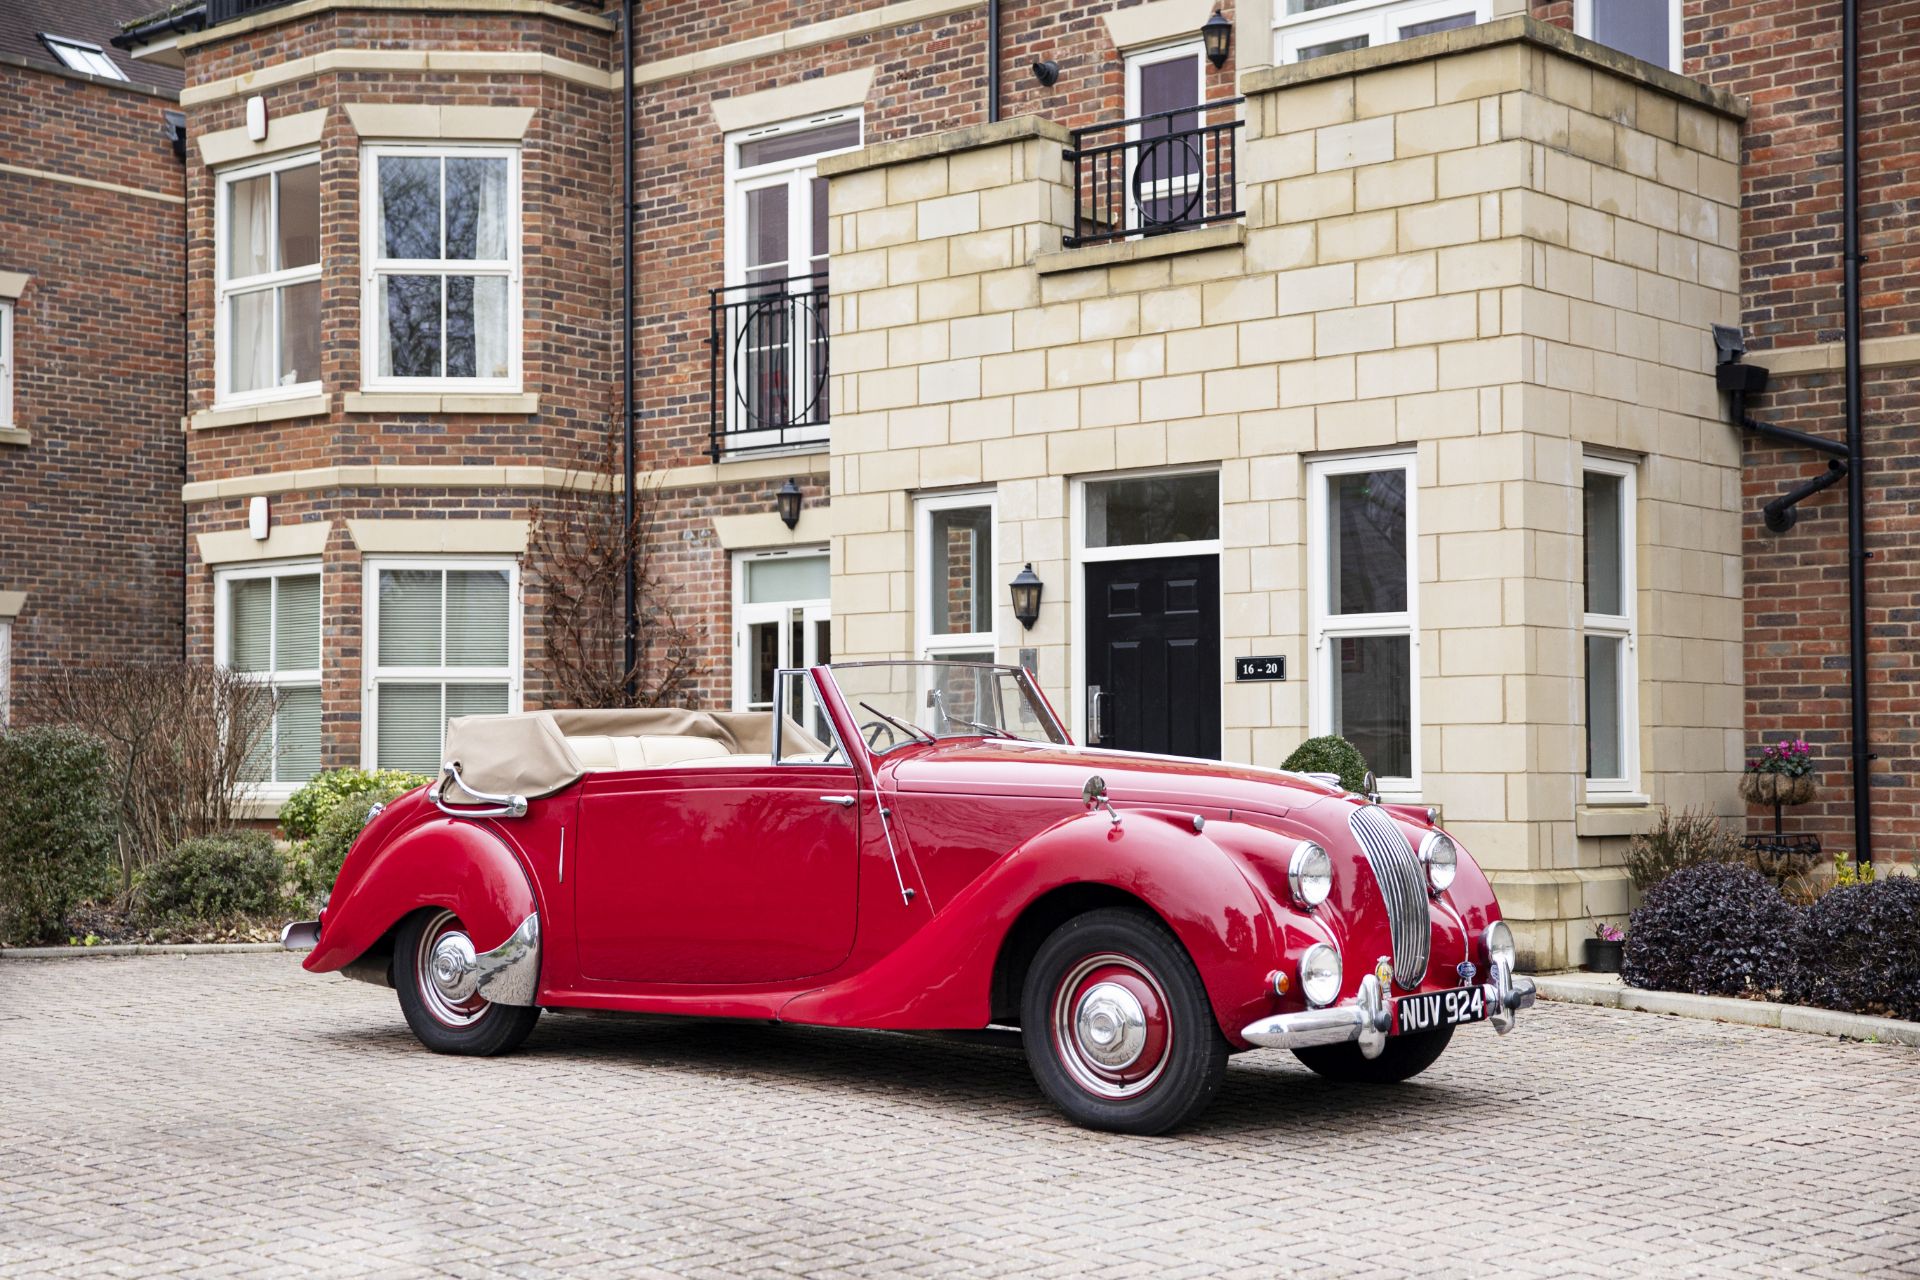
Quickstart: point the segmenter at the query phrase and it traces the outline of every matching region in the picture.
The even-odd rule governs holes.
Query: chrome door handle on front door
[[[1102,700],[1105,695],[1100,685],[1089,685],[1087,718],[1088,726],[1088,745],[1098,744],[1104,737],[1103,708]]]
[[[824,795],[819,797],[820,801],[846,808],[854,806],[856,802],[856,797],[849,795]]]

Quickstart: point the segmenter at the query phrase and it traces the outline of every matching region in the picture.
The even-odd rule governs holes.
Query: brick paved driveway
[[[626,1022],[548,1016],[520,1056],[490,1062],[433,1057],[411,1040],[388,991],[303,974],[289,955],[0,962],[0,1277],[208,1275],[1143,1276],[1739,1276],[1920,1274],[1920,1052],[1566,1005],[1540,1007],[1510,1039],[1463,1033],[1439,1065],[1413,1084],[1379,1092],[1333,1088],[1273,1053],[1236,1058],[1221,1102],[1190,1132],[1148,1141],[1073,1130],[1042,1104],[1018,1055],[998,1048],[787,1028]]]

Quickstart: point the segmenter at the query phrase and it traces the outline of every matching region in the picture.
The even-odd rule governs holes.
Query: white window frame
[[[1639,689],[1637,665],[1637,468],[1633,463],[1588,452],[1582,459],[1582,512],[1586,473],[1600,473],[1620,480],[1620,556],[1623,614],[1608,615],[1583,612],[1581,653],[1584,672],[1585,640],[1590,633],[1622,640],[1620,677],[1619,728],[1624,777],[1611,779],[1585,779],[1588,798],[1635,804],[1644,800],[1640,793],[1639,718]],[[1584,753],[1588,728],[1584,692],[1581,701]]]
[[[1412,22],[1456,15],[1471,10],[1476,24],[1490,20],[1490,0],[1356,0],[1301,14],[1287,14],[1285,0],[1273,0],[1273,55],[1277,66],[1298,61],[1300,50],[1356,35],[1368,35],[1370,49],[1397,42],[1399,28]]]
[[[508,683],[507,713],[523,710],[524,614],[520,563],[516,557],[396,556],[371,556],[363,558],[362,699],[362,764],[367,770],[378,768],[378,688],[384,684]],[[456,571],[503,569],[508,573],[509,607],[509,662],[507,667],[382,667],[379,663],[379,572],[394,570]],[[443,585],[442,622],[442,651],[445,656],[445,610]]]
[[[14,427],[14,366],[15,360],[14,305],[11,300],[0,300],[0,430]]]
[[[1076,742],[1086,743],[1089,710],[1087,692],[1086,564],[1106,561],[1166,558],[1189,555],[1222,557],[1223,538],[1097,547],[1088,546],[1087,488],[1108,482],[1185,475],[1212,475],[1216,477],[1216,528],[1224,530],[1224,484],[1219,463],[1199,465],[1133,469],[1090,474],[1072,478],[1069,495],[1070,551],[1070,593],[1068,616],[1071,680],[1066,701],[1069,730]],[[1224,665],[1219,686],[1224,747],[1226,682]],[[1227,574],[1220,575],[1219,617],[1224,621]]]
[[[262,162],[222,170],[217,174],[215,200],[216,332],[215,408],[246,406],[312,396],[321,390],[320,379],[286,386],[273,386],[242,392],[231,390],[230,380],[233,370],[229,316],[233,298],[244,294],[274,291],[283,286],[320,281],[324,252],[313,264],[234,279],[229,278],[230,190],[236,182],[267,174],[320,164],[319,153],[310,151]],[[273,368],[279,368],[282,328],[276,312]],[[277,235],[279,184],[273,183],[273,221]]]
[[[325,577],[320,560],[304,560],[252,565],[216,570],[214,577],[214,624],[216,664],[228,668],[231,660],[232,622],[229,587],[237,581],[313,576],[319,578],[319,602],[322,641],[320,657],[324,661]],[[322,668],[277,670],[278,585],[269,611],[268,672],[235,673],[272,689],[276,695],[284,689],[322,688]],[[285,798],[304,784],[267,781],[247,786],[249,794]],[[269,748],[275,773],[278,768],[278,709],[270,726]]]
[[[492,394],[521,391],[524,377],[523,332],[524,213],[522,187],[522,148],[516,145],[424,142],[367,144],[361,150],[361,387],[368,391]],[[389,259],[380,256],[378,164],[382,157],[507,159],[507,257],[505,261],[438,259]],[[380,344],[379,281],[385,275],[488,276],[505,278],[508,283],[507,312],[508,375],[500,378],[438,376],[412,377],[380,376]],[[444,287],[443,283],[442,367],[446,358]],[[445,222],[444,175],[443,167],[441,215]]]
[[[864,111],[857,106],[727,134],[724,140],[724,283],[729,286],[746,283],[746,193],[750,190],[784,183],[788,185],[789,263],[795,261],[794,245],[811,245],[811,236],[803,237],[802,230],[811,230],[811,181],[817,174],[817,162],[824,157],[858,151],[866,142]],[[859,126],[859,139],[851,145],[767,164],[745,167],[738,162],[742,145],[780,135],[814,129],[851,120]],[[810,249],[799,257],[812,258]]]
[[[1207,64],[1203,42],[1197,39],[1183,39],[1178,42],[1129,50],[1124,56],[1125,93],[1124,102],[1125,118],[1131,119],[1142,115],[1140,76],[1144,67],[1188,57],[1195,59],[1196,89],[1196,108],[1207,103]],[[1200,212],[1204,213],[1204,201],[1207,188],[1207,150],[1204,144],[1198,148],[1199,167],[1180,184],[1180,191],[1176,192],[1174,178],[1154,182],[1149,198],[1170,197],[1197,188],[1201,194]],[[1134,199],[1133,175],[1129,173],[1125,181],[1128,225],[1140,225],[1139,211]],[[1127,141],[1139,142],[1142,128],[1136,123],[1127,128]],[[1209,123],[1208,112],[1195,109],[1195,124],[1203,127]]]
[[[1678,0],[1665,0],[1669,24],[1667,69],[1678,73],[1682,71],[1685,54],[1683,43],[1683,7]],[[1594,35],[1594,0],[1574,0],[1574,33],[1587,39],[1597,39]]]
[[[1401,802],[1419,799],[1423,780],[1423,722],[1421,708],[1421,634],[1419,622],[1419,546],[1417,454],[1412,450],[1394,449],[1315,459],[1308,464],[1307,538],[1310,633],[1309,723],[1311,736],[1332,733],[1331,696],[1335,642],[1347,638],[1406,635],[1409,639],[1409,694],[1411,774],[1405,777],[1378,776],[1383,797]],[[1332,540],[1327,482],[1333,477],[1393,469],[1403,470],[1406,478],[1406,610],[1392,613],[1335,614],[1329,609],[1331,585],[1327,559]]]
[[[103,78],[127,81],[126,75],[102,46],[96,43],[42,32],[40,37],[58,61],[64,66],[74,71]]]
[[[732,611],[733,653],[732,706],[735,711],[756,710],[751,697],[751,676],[747,666],[747,642],[752,625],[770,623],[783,625],[779,633],[783,651],[789,642],[785,625],[794,609],[802,610],[803,646],[812,646],[815,624],[831,620],[831,597],[788,601],[753,603],[746,602],[746,567],[750,562],[786,559],[829,558],[830,548],[822,544],[797,547],[734,552],[732,556]],[[783,655],[790,660],[776,663],[776,670],[800,668],[811,665],[803,656]],[[779,691],[776,677],[775,697]]]
[[[915,601],[916,653],[925,660],[982,652],[992,655],[988,661],[998,661],[999,604],[994,595],[999,577],[999,555],[1001,534],[998,521],[997,490],[973,490],[922,496],[915,502]],[[992,628],[984,632],[934,634],[930,602],[933,517],[937,512],[986,508],[992,556],[979,575],[988,595]]]

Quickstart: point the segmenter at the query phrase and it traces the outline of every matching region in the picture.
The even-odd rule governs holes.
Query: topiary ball
[[[1785,984],[1792,970],[1797,913],[1774,885],[1749,866],[1707,861],[1681,869],[1652,887],[1630,919],[1622,966],[1623,981],[1636,987],[1708,995],[1739,995],[1776,990]]]
[[[1282,768],[1299,773],[1325,773],[1338,775],[1342,786],[1349,791],[1361,791],[1368,768],[1363,756],[1348,740],[1336,735],[1324,735],[1307,739],[1283,762]]]
[[[1802,913],[1794,945],[1795,963],[1788,985],[1788,1000],[1842,1011],[1885,1014],[1909,1020],[1920,1020],[1920,879],[1904,876],[1833,889]]]

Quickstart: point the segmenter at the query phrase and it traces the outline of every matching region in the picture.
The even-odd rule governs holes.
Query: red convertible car
[[[1221,1087],[1229,1054],[1261,1047],[1287,1048],[1320,1075],[1350,1081],[1404,1081],[1437,1060],[1458,1025],[1485,1020],[1503,1034],[1535,997],[1485,877],[1426,812],[1379,803],[1319,777],[1202,761],[1077,748],[1026,671],[957,661],[833,665],[777,673],[775,712],[549,711],[453,720],[442,778],[378,811],[351,850],[319,921],[288,925],[287,945],[312,948],[304,967],[391,985],[417,1038],[441,1053],[500,1054],[520,1044],[544,1009],[589,1009],[906,1031],[1017,1029],[1041,1089],[1073,1121],[1099,1129],[1160,1133],[1195,1116]]]

